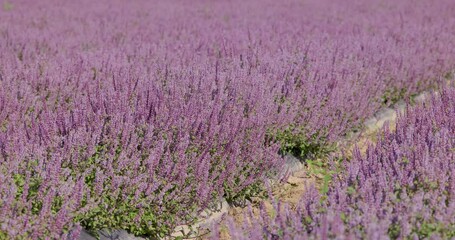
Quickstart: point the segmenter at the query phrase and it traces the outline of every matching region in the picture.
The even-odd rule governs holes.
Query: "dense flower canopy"
[[[88,229],[121,228],[139,235],[160,237],[170,233],[175,225],[193,222],[194,216],[220,198],[235,199],[250,186],[263,180],[283,166],[280,150],[291,150],[302,157],[322,145],[334,142],[381,107],[425,89],[439,85],[455,66],[455,2],[448,0],[431,1],[353,0],[333,1],[325,0],[177,1],[135,1],[105,0],[95,1],[20,0],[4,1],[0,13],[0,238],[54,238],[75,237],[80,226]]]
[[[364,156],[357,150],[352,160],[344,164],[344,171],[334,177],[331,188],[326,196],[310,187],[295,210],[280,203],[275,203],[276,216],[272,217],[264,210],[259,218],[249,217],[243,229],[231,225],[233,239],[277,239],[341,239],[421,239],[425,238],[438,239],[451,239],[455,237],[455,120],[455,87],[441,91],[440,96],[433,96],[426,104],[413,108],[408,108],[405,114],[399,117],[396,124],[396,131],[392,132],[386,127],[381,133],[379,142],[370,146]]]

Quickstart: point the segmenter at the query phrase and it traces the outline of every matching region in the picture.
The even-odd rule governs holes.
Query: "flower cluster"
[[[169,234],[174,225],[192,222],[197,214],[222,196],[233,200],[252,184],[260,182],[283,165],[280,149],[290,150],[302,156],[340,137],[384,104],[388,105],[400,98],[445,81],[441,78],[455,68],[453,1],[371,1],[365,3],[354,0],[334,1],[271,1],[204,1],[132,1],[110,0],[90,1],[22,0],[3,3],[0,16],[0,238],[63,238],[75,233],[74,226],[90,229],[121,228],[138,235],[159,237]]]

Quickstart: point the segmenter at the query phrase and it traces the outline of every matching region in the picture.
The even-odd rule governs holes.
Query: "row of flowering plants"
[[[319,193],[314,186],[310,186],[295,209],[279,202],[275,202],[273,215],[269,214],[263,206],[259,218],[250,214],[242,227],[237,226],[231,222],[230,226],[232,239],[439,239],[451,239],[455,237],[455,120],[455,88],[444,89],[439,95],[435,95],[424,104],[413,108],[408,108],[404,114],[398,118],[395,131],[390,131],[387,127],[381,132],[377,143],[369,146],[365,154],[361,154],[357,149],[351,160],[345,162],[342,173],[335,175],[327,195]]]
[[[256,187],[266,178],[280,170],[283,163],[281,153],[288,151],[303,158],[321,151],[384,104],[389,105],[398,99],[440,83],[455,66],[453,2],[448,0],[415,2],[386,0],[364,3],[353,0],[339,1],[210,1],[135,1],[105,0],[95,1],[19,0],[3,2],[0,19],[0,238],[52,239],[75,238],[82,227],[92,231],[100,229],[124,229],[134,234],[149,237],[162,237],[170,234],[175,225],[192,223],[201,211],[224,196],[230,203],[256,192]]]

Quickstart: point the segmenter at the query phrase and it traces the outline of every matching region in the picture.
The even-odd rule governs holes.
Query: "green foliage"
[[[323,133],[318,133],[308,136],[302,128],[291,125],[283,130],[274,131],[274,132],[269,131],[268,137],[272,141],[279,142],[281,147],[280,150],[282,154],[290,154],[304,160],[308,167],[308,174],[316,177],[321,180],[321,192],[325,195],[329,189],[329,183],[331,182],[333,174],[339,171],[339,166],[342,159],[335,160],[334,163],[337,167],[332,168],[325,159],[328,155],[337,149],[335,144],[327,142]]]
[[[389,237],[392,239],[396,239],[400,236],[401,232],[401,226],[398,224],[392,224],[389,226],[388,233]]]
[[[422,219],[420,226],[413,229],[411,235],[416,234],[417,235],[419,239],[431,239],[433,235],[438,235],[443,239],[453,239],[455,236],[455,224],[451,224],[447,225],[437,221],[431,222],[433,221],[426,221]],[[408,238],[411,239],[410,235]]]
[[[96,235],[97,230],[106,229],[123,229],[137,236],[158,237],[163,237],[170,232],[169,226],[162,223],[171,222],[175,219],[172,213],[159,215],[157,215],[158,210],[157,206],[151,203],[146,207],[142,206],[142,213],[139,212],[139,208],[137,207],[138,201],[135,201],[131,195],[126,200],[118,196],[102,195],[101,198],[101,203],[87,212],[76,217],[75,221],[80,222],[82,226]],[[169,205],[173,204],[171,201]]]
[[[326,156],[327,154],[336,150],[335,145],[327,142],[322,134],[318,133],[308,136],[303,129],[292,125],[282,130],[278,130],[273,132],[269,132],[269,138],[280,143],[281,147],[281,152],[284,154],[288,153],[301,159],[318,158]]]
[[[343,170],[342,166],[342,162],[345,158],[334,158],[330,165],[326,160],[320,159],[311,159],[306,161],[308,168],[308,174],[311,176],[315,176],[320,182],[320,191],[324,197],[328,193],[330,184],[332,180],[333,176],[339,173]]]
[[[9,238],[7,233],[0,230],[0,240],[6,239],[10,239]]]
[[[257,181],[259,182],[253,182],[255,183],[249,185],[240,191],[238,192],[234,192],[229,186],[225,185],[225,198],[227,202],[231,205],[237,206],[241,206],[243,207],[247,205],[247,202],[253,202],[252,198],[254,197],[258,197],[264,200],[267,196],[267,192],[263,182]]]
[[[381,103],[385,106],[390,106],[398,102],[399,100],[404,99],[407,93],[408,92],[406,88],[400,88],[392,87],[394,88],[387,89],[381,97]]]

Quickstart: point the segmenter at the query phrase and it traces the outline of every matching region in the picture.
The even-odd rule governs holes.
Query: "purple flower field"
[[[414,108],[408,108],[404,115],[398,118],[395,133],[386,128],[380,134],[380,139],[376,145],[370,145],[365,156],[356,151],[352,160],[344,163],[344,171],[334,178],[329,192],[324,196],[311,186],[295,209],[276,201],[274,207],[276,214],[272,217],[262,208],[261,215],[257,218],[253,216],[248,217],[243,228],[231,224],[232,239],[395,239],[455,239],[455,92],[455,88],[443,90],[440,96],[433,96],[428,103]]]
[[[146,1],[94,0],[69,1],[65,0],[2,0],[0,11],[0,239],[77,239],[80,230],[123,229],[133,234],[151,239],[169,236],[177,225],[193,223],[199,213],[224,197],[231,204],[252,197],[264,188],[263,182],[283,169],[283,153],[290,153],[302,159],[334,151],[333,146],[350,131],[361,128],[364,121],[382,107],[411,98],[420,91],[438,88],[454,75],[455,63],[455,1],[449,0],[304,0],[193,0]],[[446,90],[426,105],[409,110],[397,123],[397,132],[385,131],[383,139],[364,156],[358,155],[345,163],[347,171],[334,180],[325,202],[319,203],[317,189],[304,195],[301,208],[287,212],[283,217],[291,220],[258,220],[262,227],[244,231],[234,228],[240,238],[322,238],[327,237],[364,238],[424,236],[428,228],[442,238],[454,236],[454,124],[454,91]]]

